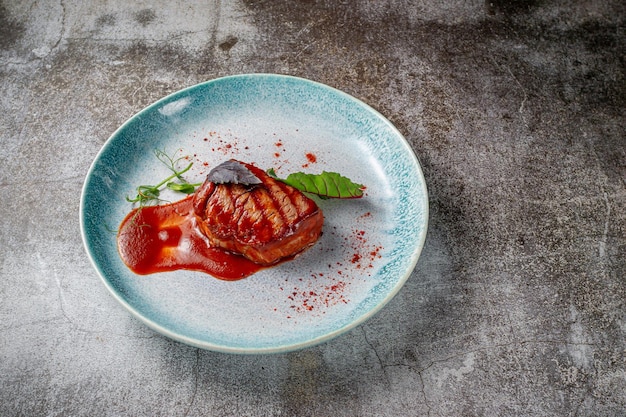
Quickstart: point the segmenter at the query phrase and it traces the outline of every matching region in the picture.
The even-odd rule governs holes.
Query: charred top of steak
[[[213,169],[201,187],[196,191],[193,204],[199,227],[207,237],[211,245],[237,253],[261,265],[272,265],[285,258],[292,257],[313,245],[321,235],[323,223],[323,213],[314,201],[298,190],[272,177],[254,165],[234,160],[230,160]]]

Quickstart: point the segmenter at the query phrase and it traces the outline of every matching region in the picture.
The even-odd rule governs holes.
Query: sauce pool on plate
[[[204,272],[222,280],[236,280],[244,278],[264,268],[264,266],[255,263],[240,255],[215,247],[211,247],[207,239],[198,228],[193,206],[193,195],[171,204],[135,208],[125,217],[120,226],[117,239],[120,256],[126,265],[134,272],[141,275],[185,269]]]

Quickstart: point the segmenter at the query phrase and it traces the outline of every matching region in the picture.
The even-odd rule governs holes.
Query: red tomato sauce
[[[131,211],[121,223],[117,237],[118,249],[123,262],[134,272],[141,275],[185,269],[204,272],[222,280],[236,280],[244,278],[264,268],[240,255],[231,253],[220,248],[212,247],[197,225],[197,220],[193,210],[193,197],[189,196],[181,201],[170,204],[137,208]]]

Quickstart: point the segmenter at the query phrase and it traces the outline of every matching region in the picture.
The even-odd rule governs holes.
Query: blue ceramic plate
[[[426,237],[428,213],[427,192],[420,165],[406,140],[388,120],[362,102],[329,86],[294,77],[263,74],[224,77],[187,88],[160,100],[132,117],[111,136],[95,159],[86,179],[81,200],[81,231],[87,253],[106,286],[122,305],[153,329],[176,340],[205,349],[235,353],[283,352],[318,344],[359,325],[378,311],[398,292],[415,267]],[[130,272],[118,256],[115,231],[132,206],[124,198],[134,195],[138,184],[154,184],[170,174],[153,153],[158,149],[172,155],[185,156],[194,164],[185,179],[200,183],[211,168],[230,158],[251,162],[265,169],[273,167],[280,177],[299,170],[317,174],[324,170],[340,173],[367,187],[365,198],[354,200],[321,200],[319,204],[325,215],[324,233],[315,246],[293,260],[235,282],[222,281],[200,272],[181,271],[140,276]],[[183,196],[165,193],[162,197],[174,201]]]

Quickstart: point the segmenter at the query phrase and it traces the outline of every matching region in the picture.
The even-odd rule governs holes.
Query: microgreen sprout
[[[156,185],[139,185],[137,188],[137,194],[134,198],[126,197],[127,202],[138,203],[141,207],[153,203],[158,203],[160,201],[160,193],[164,187],[174,191],[181,192],[187,194],[192,194],[201,183],[189,183],[182,175],[191,169],[193,163],[190,163],[183,168],[179,170],[180,161],[187,158],[183,156],[176,158],[169,155],[164,151],[156,149],[155,156],[173,173]]]

